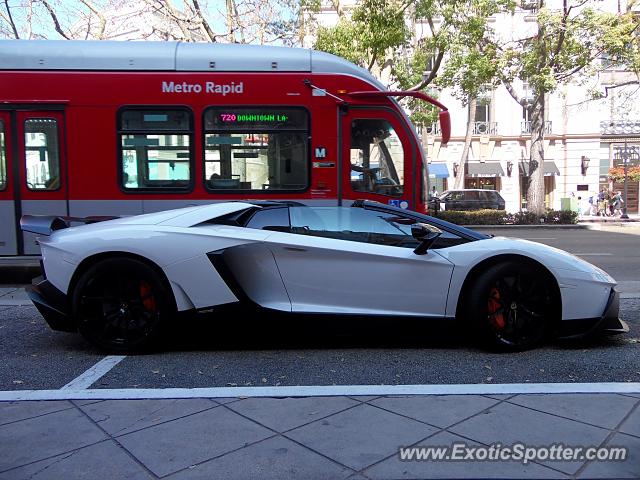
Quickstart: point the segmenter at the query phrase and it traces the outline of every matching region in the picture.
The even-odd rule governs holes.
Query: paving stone
[[[620,432],[640,437],[640,405],[635,410],[624,422],[619,429]]]
[[[13,402],[0,402],[0,425],[35,417],[62,410],[73,408],[73,405],[67,401],[17,401]]]
[[[266,438],[274,434],[273,432],[222,407],[209,410],[119,437],[118,441],[133,455],[157,475],[164,476],[205,461]]]
[[[74,408],[5,425],[0,427],[0,444],[2,448],[0,458],[0,471],[21,466],[36,461],[71,451],[107,439],[106,435],[81,412]]]
[[[603,479],[607,478],[624,479],[636,479],[640,478],[640,439],[638,438],[623,434],[616,434],[608,441],[607,446],[624,447],[628,447],[628,458],[624,461],[601,461],[591,462],[577,478],[594,478]]]
[[[493,407],[487,412],[476,416],[448,429],[452,432],[488,445],[495,443],[499,443],[503,445],[511,445],[519,443],[537,447],[556,444],[562,444],[566,446],[596,446],[601,444],[610,432],[609,430],[576,422],[572,420],[561,418],[508,403],[501,403]],[[554,468],[573,475],[581,465],[581,462],[547,462]]]
[[[343,410],[358,404],[356,400],[345,397],[307,397],[303,398],[250,398],[227,405],[231,409],[277,431],[282,432],[298,427]]]
[[[490,478],[547,479],[570,478],[568,476],[541,465],[530,463],[524,465],[518,461],[424,461],[401,461],[398,454],[364,471],[366,475],[372,479],[388,479],[392,478],[411,479],[449,478],[462,479]],[[450,447],[455,443],[462,443],[471,447],[480,445],[448,432],[441,432],[418,444],[419,446],[430,447]]]
[[[208,480],[219,479],[223,480],[232,479],[237,480],[248,479],[272,480],[325,479],[329,480],[338,479],[343,479],[352,475],[353,471],[337,464],[287,439],[280,437],[274,437],[258,443],[176,473],[167,478],[171,480]]]
[[[499,401],[475,395],[441,395],[436,396],[416,396],[394,397],[385,397],[375,400],[369,403],[391,411],[442,428],[448,427],[496,404]]]
[[[143,467],[136,462],[120,447],[112,441],[106,441],[31,464],[26,466],[0,473],[0,480],[100,480],[111,479],[148,480],[153,478]]]
[[[151,400],[108,400],[87,405],[81,407],[86,413],[112,436],[117,436],[125,434],[182,417],[185,417],[194,413],[218,407],[217,404],[207,399],[155,399]]]
[[[514,403],[522,406],[558,415],[563,417],[588,423],[613,430],[630,411],[637,402],[634,398],[613,394],[567,394],[535,395],[519,395],[509,400],[510,403]]]
[[[287,436],[320,453],[358,471],[395,453],[399,446],[412,444],[436,432],[437,429],[426,425],[365,404],[362,404],[353,408],[288,432]]]

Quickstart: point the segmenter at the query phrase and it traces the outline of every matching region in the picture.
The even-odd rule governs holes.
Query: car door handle
[[[297,252],[306,252],[307,250],[303,248],[297,247],[291,247],[287,246],[283,248],[285,249],[285,250]]]

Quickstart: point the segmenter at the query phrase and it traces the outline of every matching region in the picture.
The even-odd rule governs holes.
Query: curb
[[[533,225],[465,225],[462,226],[472,229],[545,229],[556,229],[579,230],[583,230],[596,229],[595,224],[570,224],[566,225],[546,224],[537,224]]]

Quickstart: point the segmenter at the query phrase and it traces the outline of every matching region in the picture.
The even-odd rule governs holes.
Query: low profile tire
[[[494,265],[480,275],[471,288],[467,310],[467,319],[473,331],[477,332],[487,346],[502,351],[520,351],[532,348],[542,343],[547,336],[553,315],[554,305],[550,281],[547,274],[531,264],[520,264],[510,261]]]
[[[88,341],[102,349],[120,353],[135,353],[147,350],[159,340],[162,328],[175,310],[172,294],[162,278],[152,267],[136,259],[115,258],[104,260],[92,266],[80,277],[73,294],[73,313],[78,330]]]

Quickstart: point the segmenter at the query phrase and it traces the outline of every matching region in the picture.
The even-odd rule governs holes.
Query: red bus
[[[426,163],[417,133],[395,97],[413,95],[439,107],[443,144],[448,140],[450,129],[449,111],[437,101],[419,92],[390,92],[368,72],[340,58],[312,50],[263,46],[166,42],[42,41],[0,40],[0,219],[0,255],[26,255],[39,253],[33,234],[19,232],[19,218],[26,213],[77,216],[137,214],[228,199],[284,199],[330,205],[365,198],[422,211],[426,211]]]

